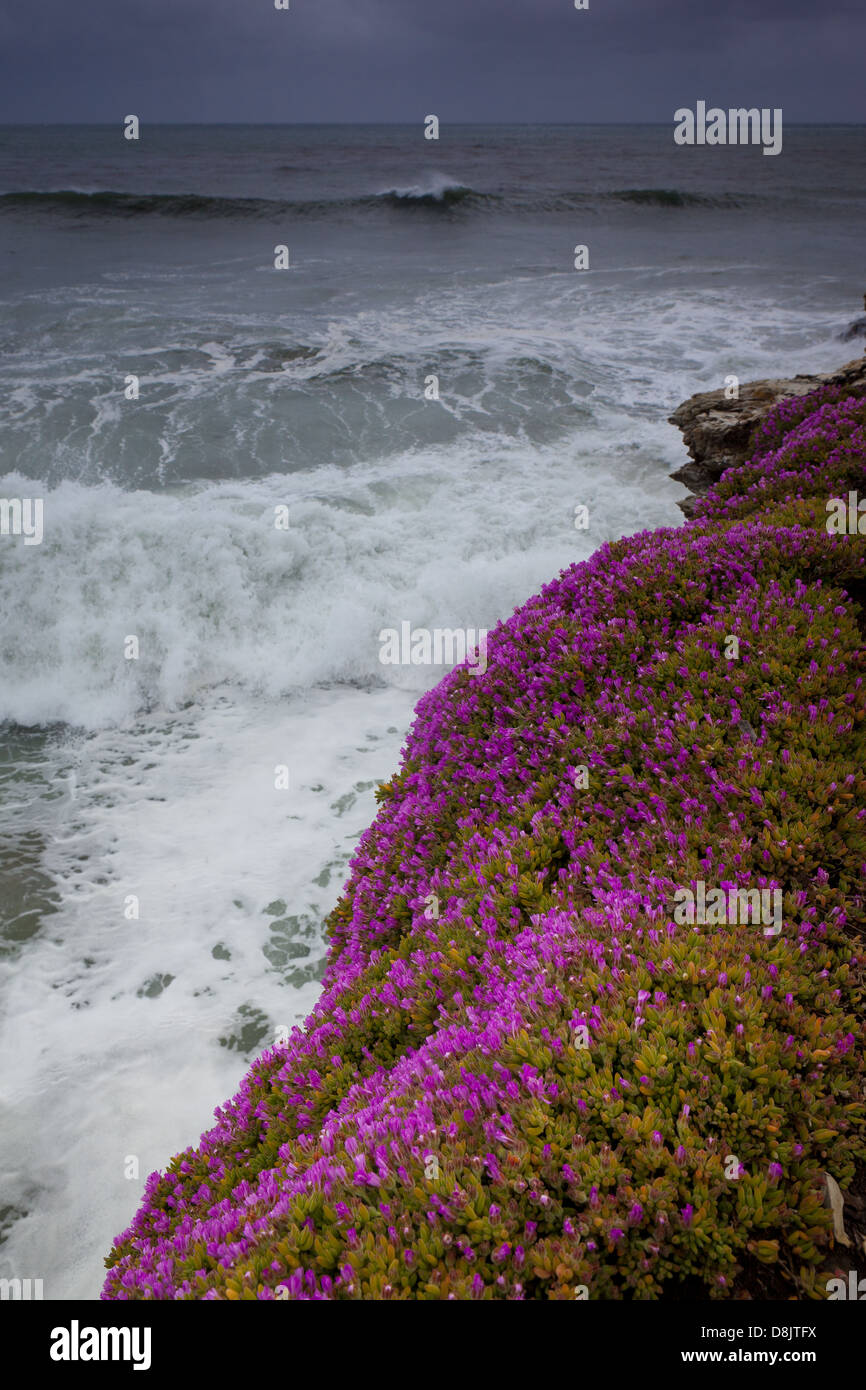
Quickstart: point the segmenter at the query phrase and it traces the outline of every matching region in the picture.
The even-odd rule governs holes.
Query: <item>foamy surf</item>
[[[5,547],[0,563],[8,603],[0,614],[0,640],[7,655],[0,698],[0,718],[22,724],[66,723],[94,730],[151,708],[178,709],[204,691],[225,685],[272,697],[329,683],[409,684],[418,693],[437,676],[425,670],[395,671],[379,662],[379,631],[404,619],[426,626],[492,627],[528,589],[562,566],[587,556],[600,541],[651,524],[676,524],[678,487],[670,482],[649,502],[644,481],[652,460],[651,436],[639,430],[637,457],[625,461],[616,479],[604,471],[605,444],[598,438],[599,463],[506,442],[490,453],[481,439],[461,452],[438,450],[356,470],[350,479],[336,469],[157,494],[65,482],[44,495],[44,538],[35,559],[22,545]],[[574,530],[574,505],[590,504],[593,521],[588,531]],[[38,486],[33,480],[7,476],[1,486],[24,493]],[[288,528],[278,529],[278,508],[288,508]],[[136,638],[137,657],[126,656],[130,638]],[[578,447],[592,447],[591,432]]]
[[[0,963],[2,1000],[3,1112],[0,1152],[4,1202],[17,1217],[0,1252],[0,1270],[38,1266],[45,1274],[45,1298],[96,1298],[101,1284],[99,1254],[126,1220],[150,1172],[188,1142],[189,1123],[207,1128],[215,1106],[232,1092],[247,1060],[304,1019],[317,997],[326,947],[321,924],[339,895],[356,838],[375,814],[374,787],[393,773],[414,700],[408,692],[382,690],[373,694],[343,689],[279,705],[251,700],[241,705],[218,699],[177,716],[151,717],[128,728],[85,735],[59,749],[51,795],[35,811],[46,837],[44,868],[57,886],[58,907],[16,960]],[[286,762],[290,770],[289,788],[278,792],[273,769]],[[51,1114],[51,1142],[44,1133],[44,1114]],[[0,836],[10,817],[0,809]]]

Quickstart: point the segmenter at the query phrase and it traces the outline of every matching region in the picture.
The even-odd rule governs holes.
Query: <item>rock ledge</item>
[[[748,445],[754,428],[777,402],[785,398],[801,396],[824,384],[846,386],[855,394],[866,394],[866,356],[852,361],[836,371],[811,375],[801,374],[789,379],[764,379],[740,385],[738,400],[726,400],[724,388],[695,394],[678,407],[668,419],[682,431],[691,460],[670,476],[688,488],[691,495],[678,503],[688,518],[692,515],[697,498],[707,492],[728,469],[743,464],[749,456]]]

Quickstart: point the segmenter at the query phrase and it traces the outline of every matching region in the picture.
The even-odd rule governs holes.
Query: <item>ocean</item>
[[[324,919],[337,901],[357,837],[376,815],[375,786],[395,772],[415,702],[448,668],[381,663],[382,629],[490,629],[559,571],[615,537],[682,521],[671,473],[686,457],[668,413],[693,392],[762,376],[831,369],[862,352],[863,342],[840,341],[863,297],[866,127],[787,127],[779,158],[752,147],[677,148],[672,126],[443,126],[435,142],[418,126],[147,126],[133,142],[117,126],[0,127],[0,497],[43,500],[42,543],[0,534],[0,1277],[43,1279],[45,1298],[97,1298],[111,1241],[132,1219],[148,1175],[197,1138],[258,1053],[311,1012],[325,971]],[[588,269],[575,270],[575,247],[587,247]]]

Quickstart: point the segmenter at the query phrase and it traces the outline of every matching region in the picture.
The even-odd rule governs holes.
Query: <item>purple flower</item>
[[[379,790],[378,817],[355,845],[347,883],[328,923],[328,958],[321,994],[306,1024],[256,1059],[199,1142],[149,1179],[138,1211],[111,1251],[103,1298],[218,1298],[282,1281],[292,1300],[362,1298],[394,1281],[386,1245],[402,1251],[404,1290],[427,1264],[406,1245],[420,1228],[447,1252],[436,1271],[473,1296],[536,1297],[540,1281],[517,1273],[561,1245],[588,1264],[658,1298],[683,1240],[667,1241],[667,1226],[690,1228],[695,1210],[675,1196],[677,1174],[711,1172],[717,1143],[743,1120],[735,1082],[762,1133],[771,1096],[779,1132],[790,1137],[810,1114],[852,1141],[844,1100],[861,1092],[866,1069],[854,1032],[858,944],[850,932],[864,871],[856,743],[863,690],[857,598],[865,566],[854,538],[826,530],[826,501],[861,486],[866,440],[865,400],[826,388],[773,408],[755,432],[746,462],[726,471],[683,526],[618,540],[564,571],[489,634],[486,671],[452,670],[419,700],[398,770]],[[675,896],[684,885],[761,888],[777,874],[793,913],[787,939],[765,941],[759,931],[678,921]],[[719,1234],[728,1229],[730,1196],[700,1182],[704,1292],[726,1288]],[[803,1190],[821,1174],[813,1145],[791,1145]],[[653,1221],[658,1244],[622,1240],[624,1232]],[[736,1256],[755,1234],[745,1218],[735,1229]],[[739,633],[739,660],[721,656],[729,633]],[[724,1029],[709,998],[724,989]],[[321,1273],[324,1248],[341,1274]]]

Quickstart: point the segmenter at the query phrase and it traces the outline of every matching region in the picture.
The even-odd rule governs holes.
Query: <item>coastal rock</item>
[[[861,316],[860,318],[852,322],[847,329],[841,336],[842,341],[849,341],[857,337],[866,336],[866,316]],[[866,295],[864,295],[864,308],[866,308]]]
[[[691,460],[670,476],[689,489],[691,495],[678,503],[688,518],[692,515],[697,497],[704,495],[728,469],[742,465],[749,456],[749,445],[753,431],[776,403],[786,398],[803,396],[823,385],[837,385],[854,395],[866,395],[866,356],[852,361],[834,372],[809,375],[801,374],[789,379],[763,379],[740,385],[738,399],[726,400],[724,388],[695,394],[677,408],[669,418],[682,432]]]
[[[853,322],[842,335],[842,341],[849,341],[855,338],[866,336],[866,316],[862,316]]]

